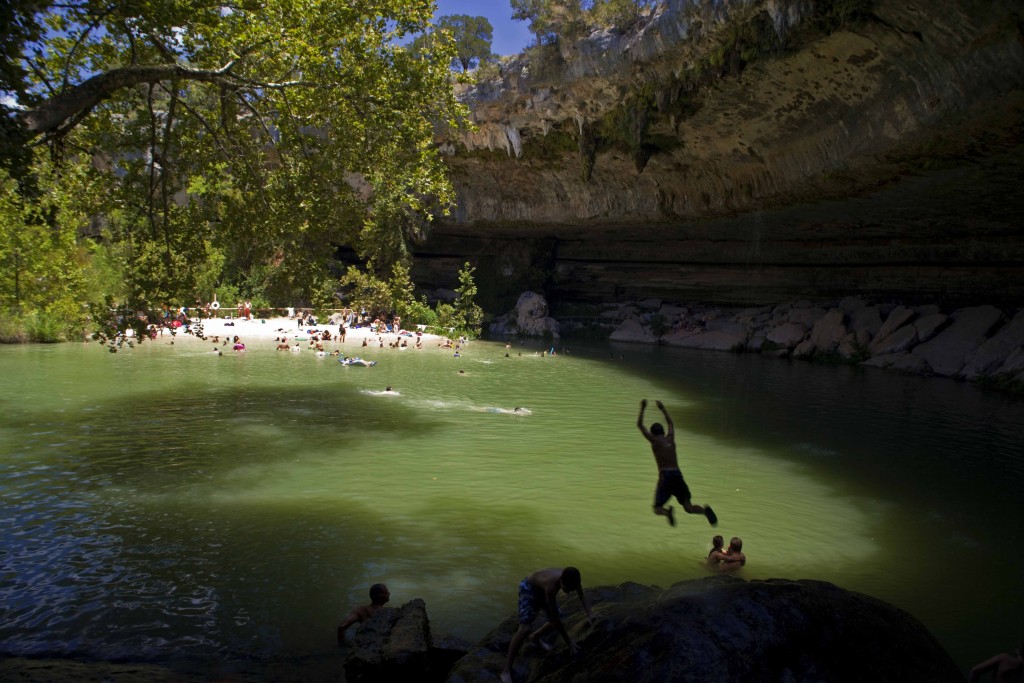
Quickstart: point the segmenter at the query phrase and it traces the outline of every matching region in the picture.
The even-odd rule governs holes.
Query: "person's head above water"
[[[664,427],[659,423],[653,423],[650,428],[650,433],[656,436],[660,436],[665,434]]]

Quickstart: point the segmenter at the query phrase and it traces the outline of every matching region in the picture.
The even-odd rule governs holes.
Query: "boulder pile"
[[[966,307],[944,314],[937,305],[871,304],[859,297],[848,297],[838,302],[820,303],[796,301],[778,305],[734,310],[700,305],[681,306],[654,299],[607,308],[601,316],[616,325],[609,338],[615,341],[653,343],[692,348],[769,353],[782,357],[843,361],[925,375],[933,375],[970,380],[992,378],[1011,384],[1024,385],[1024,309],[1012,314],[989,305]]]

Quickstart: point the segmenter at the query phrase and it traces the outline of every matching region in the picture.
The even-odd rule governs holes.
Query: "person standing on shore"
[[[659,477],[655,493],[653,509],[655,514],[667,517],[670,525],[675,526],[674,512],[671,506],[666,508],[665,503],[674,495],[687,513],[705,515],[711,525],[717,525],[717,517],[710,506],[695,505],[691,503],[691,494],[679,468],[674,437],[674,426],[671,418],[660,399],[656,404],[664,416],[668,427],[667,434],[661,423],[653,423],[649,431],[643,424],[644,413],[647,405],[647,399],[642,399],[637,426],[651,445],[653,454],[659,469]]]

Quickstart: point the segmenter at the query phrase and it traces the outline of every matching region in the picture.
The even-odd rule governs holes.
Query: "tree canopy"
[[[436,23],[437,27],[450,32],[454,40],[457,53],[457,60],[464,73],[480,62],[491,57],[491,46],[493,38],[493,29],[488,19],[482,16],[456,15],[441,16]]]
[[[456,15],[446,15],[438,18],[434,27],[429,29],[413,41],[410,48],[415,54],[425,54],[433,50],[435,40],[454,42],[455,56],[451,65],[460,67],[464,73],[480,63],[492,57],[491,47],[493,38],[493,29],[488,19],[482,16]]]
[[[92,220],[75,227],[106,244],[132,277],[133,295],[150,299],[193,293],[208,301],[218,276],[210,267],[235,274],[236,284],[258,282],[269,295],[300,290],[323,272],[333,249],[346,244],[383,270],[407,257],[407,241],[421,234],[436,211],[446,211],[454,195],[433,142],[436,126],[459,126],[465,114],[453,98],[447,66],[456,58],[455,44],[444,33],[428,55],[413,55],[401,41],[428,28],[434,0],[62,0],[12,0],[1,10],[3,65],[0,88],[16,101],[1,104],[4,163],[29,197],[41,163],[92,175],[97,182],[73,185],[90,188],[80,205],[90,207]],[[24,153],[31,146],[48,146],[49,157]],[[54,221],[56,215],[35,213],[32,221]]]
[[[530,30],[536,36],[538,45],[561,38],[577,38],[596,28],[616,27],[620,29],[627,29],[637,21],[643,12],[650,9],[656,4],[656,0],[510,0],[510,5],[513,10],[512,19],[530,22]]]

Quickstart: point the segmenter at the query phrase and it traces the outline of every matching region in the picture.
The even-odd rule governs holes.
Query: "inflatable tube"
[[[210,308],[213,310],[217,310],[221,307],[218,301],[215,301],[210,304]]]

